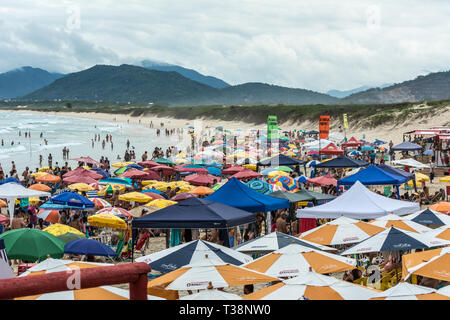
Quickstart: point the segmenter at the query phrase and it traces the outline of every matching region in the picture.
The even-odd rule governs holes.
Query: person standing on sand
[[[277,219],[276,224],[276,231],[281,232],[287,234],[288,234],[286,219],[287,214],[285,213],[287,212],[282,212],[279,218]]]

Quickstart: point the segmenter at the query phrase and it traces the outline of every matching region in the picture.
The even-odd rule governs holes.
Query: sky
[[[98,64],[137,64],[143,60],[154,60],[183,66],[207,75],[215,76],[233,85],[248,82],[260,82],[324,92],[332,89],[349,90],[363,85],[374,86],[405,81],[432,72],[450,70],[450,0],[401,0],[391,1],[347,0],[225,0],[142,0],[112,1],[100,0],[56,1],[0,0],[0,73],[24,66],[38,67],[53,72],[69,73],[80,71]]]

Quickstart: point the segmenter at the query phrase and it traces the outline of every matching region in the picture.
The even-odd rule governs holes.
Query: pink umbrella
[[[184,181],[188,182],[194,185],[203,186],[207,186],[209,183],[210,185],[214,184],[214,181],[219,182],[221,179],[218,177],[209,174],[201,173],[196,173],[198,174],[194,174],[184,177]]]
[[[93,171],[85,169],[86,168],[81,167],[77,167],[77,168],[63,175],[63,179],[76,175],[77,176],[86,176],[91,177],[91,178],[96,180],[101,179],[103,179],[103,176]]]
[[[63,182],[67,184],[81,183],[92,184],[97,183],[97,181],[91,177],[87,176],[85,176],[73,175],[63,179]]]
[[[69,159],[71,160],[81,162],[83,162],[87,164],[91,164],[101,166],[102,164],[100,162],[96,161],[93,159],[89,157],[82,157],[78,158]]]
[[[147,161],[138,162],[138,166],[139,165],[143,167],[150,168],[157,166],[158,166],[160,165],[156,162],[152,160],[145,160]]]
[[[199,196],[190,193],[184,192],[185,193],[180,193],[171,198],[170,200],[175,201],[182,201],[191,198],[197,197]]]
[[[257,172],[251,171],[253,170],[245,169],[247,170],[243,170],[233,175],[231,178],[233,178],[233,177],[238,179],[251,178],[257,178],[262,177],[262,174],[261,174]]]
[[[133,179],[144,179],[148,174],[145,172],[135,169],[129,169],[124,173],[119,176],[120,177],[125,177]]]
[[[175,171],[175,169],[171,167],[164,165],[159,165],[151,168],[153,169],[151,170],[158,171],[162,171],[162,174],[165,175],[169,175],[174,173]]]
[[[244,170],[245,170],[245,168],[241,166],[232,166],[232,167],[222,170],[222,174],[227,175],[232,175]]]
[[[204,168],[187,168],[183,167],[178,169],[176,169],[180,172],[208,172],[208,170]]]
[[[10,222],[9,218],[8,218],[5,216],[0,214],[0,225],[7,224]]]
[[[160,181],[161,179],[160,175],[156,172],[151,170],[144,170],[146,171],[141,171],[143,172],[147,175],[142,177],[143,180],[156,180]]]

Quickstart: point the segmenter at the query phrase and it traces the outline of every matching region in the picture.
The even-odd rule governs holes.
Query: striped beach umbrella
[[[356,260],[329,253],[324,251],[317,250],[297,244],[292,244],[275,251],[242,266],[274,277],[287,277],[296,276],[303,272],[308,271],[311,267],[314,272],[323,274],[346,271],[354,269],[356,265]]]
[[[118,207],[108,207],[97,211],[97,214],[107,213],[121,218],[126,218],[133,217],[133,215],[131,214],[126,210],[122,208]]]
[[[272,185],[265,181],[259,180],[252,180],[246,183],[246,185],[250,188],[260,193],[265,194],[271,193],[273,190],[273,189]]]
[[[450,300],[450,297],[441,294],[435,289],[423,286],[416,285],[404,282],[400,282],[400,283],[384,291],[377,294],[369,300]]]
[[[448,240],[450,240],[450,225],[445,225],[443,226],[442,226],[429,232],[428,231],[428,235],[441,239]]]
[[[270,183],[282,186],[284,188],[289,191],[291,191],[299,187],[298,183],[293,178],[286,176],[276,176],[270,180]]]
[[[251,284],[264,283],[274,281],[278,281],[278,279],[267,275],[227,263],[226,263],[207,257],[203,259],[185,266],[163,275],[153,280],[148,283],[148,288],[163,288],[167,290],[198,290],[205,289],[209,286],[216,288],[221,288]]]
[[[242,297],[246,300],[333,300],[367,300],[375,296],[381,291],[351,283],[346,281],[339,280],[333,277],[307,271],[299,274],[299,276],[286,280],[244,296]]]
[[[424,233],[419,233],[398,229],[394,227],[391,227],[355,245],[341,253],[341,255],[359,254],[371,252],[393,251],[417,249],[422,249],[434,247],[443,246],[450,244],[450,242],[445,240],[432,237]]]
[[[441,226],[446,225],[450,226],[450,216],[427,208],[427,209],[405,216],[404,217],[405,219],[424,225],[437,225]]]
[[[200,240],[195,240],[189,242],[141,257],[137,258],[135,262],[144,262],[150,265],[152,270],[156,270],[164,273],[173,271],[181,267],[203,260],[206,254],[213,259],[225,263],[229,263],[233,265],[242,265],[253,260],[250,256],[227,247],[222,246],[211,242]]]
[[[442,248],[407,254],[402,256],[402,277],[405,281],[412,275],[416,275],[446,281],[450,281],[450,246]]]
[[[368,223],[362,222],[358,220],[345,217],[339,217],[339,218],[321,225],[315,228],[302,233],[300,239],[311,241],[311,242],[329,246],[332,245],[339,245],[353,243],[358,243],[386,229],[380,226],[376,226]]]
[[[58,210],[44,209],[40,209],[37,215],[37,217],[42,219],[47,222],[52,223],[58,223],[60,215]]]
[[[433,230],[423,225],[407,219],[405,217],[401,217],[393,214],[390,214],[385,216],[380,217],[374,220],[369,221],[370,224],[381,227],[385,228],[394,227],[398,229],[403,230],[419,233],[424,233]]]
[[[112,207],[112,205],[107,201],[101,198],[92,198],[88,199],[91,200],[95,205],[95,209],[100,210],[106,208]]]

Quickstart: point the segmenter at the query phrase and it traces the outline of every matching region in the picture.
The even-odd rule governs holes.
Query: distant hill
[[[127,65],[115,66],[97,65],[89,69],[71,74],[59,79],[47,86],[21,98],[28,100],[76,100],[122,102],[168,103],[172,105],[237,104],[271,104],[275,103],[294,104],[319,104],[336,103],[338,99],[319,93],[308,90],[288,88],[260,83],[249,83],[217,89],[189,79],[176,72],[149,70],[142,67]]]
[[[330,90],[326,93],[329,95],[333,97],[340,98],[344,98],[351,95],[355,93],[362,92],[370,89],[374,87],[370,87],[365,85],[354,89],[348,90]],[[384,87],[392,86],[392,84],[384,84],[382,85],[377,87],[382,88],[386,88]]]
[[[16,98],[25,95],[43,87],[64,76],[63,74],[55,73],[50,73],[42,69],[26,66],[0,74],[0,98],[3,99]]]
[[[413,80],[407,81],[384,88],[376,88],[353,94],[341,100],[342,103],[367,104],[383,104],[405,102],[415,102],[427,100],[444,100],[450,98],[450,71],[446,71],[444,72],[431,73],[425,76],[419,76]]]
[[[187,78],[204,84],[210,86],[214,88],[224,88],[230,86],[229,84],[220,79],[216,78],[212,76],[206,76],[194,70],[185,68],[177,65],[172,65],[170,64],[157,62],[149,60],[145,60],[141,62],[141,66],[148,69],[153,70],[162,71],[177,72]]]

